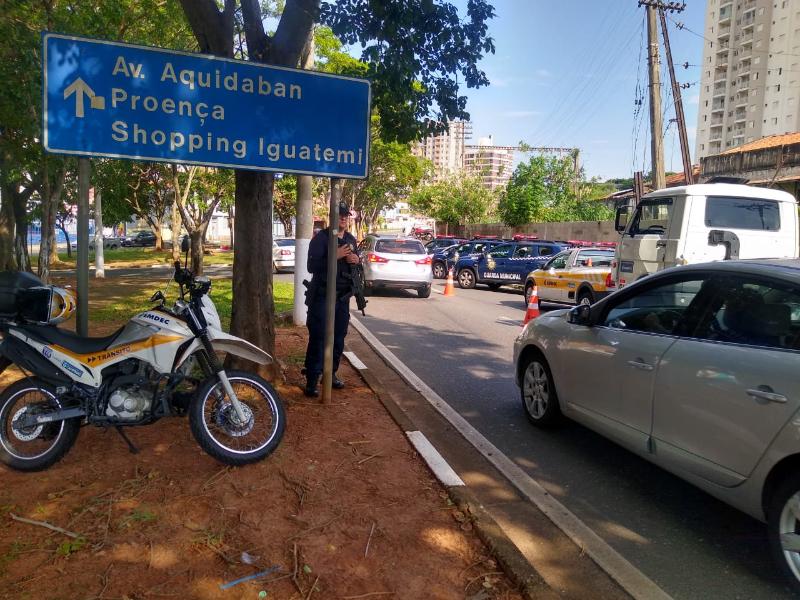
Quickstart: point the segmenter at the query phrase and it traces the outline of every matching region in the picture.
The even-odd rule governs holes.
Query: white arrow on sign
[[[89,97],[91,107],[102,111],[105,107],[105,99],[101,96],[97,96],[91,88],[79,77],[69,86],[64,91],[64,100],[75,93],[76,101],[75,115],[80,118],[84,118],[84,93]]]

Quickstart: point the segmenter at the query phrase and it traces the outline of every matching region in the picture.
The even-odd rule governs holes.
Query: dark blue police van
[[[490,248],[481,252],[461,256],[455,264],[454,270],[460,287],[470,289],[479,284],[487,284],[491,290],[507,284],[523,284],[528,274],[533,270],[540,268],[549,258],[570,247],[568,243],[542,240],[516,240],[496,243]]]
[[[452,267],[455,267],[456,262],[462,257],[473,254],[479,254],[503,242],[502,240],[494,239],[477,239],[448,247],[437,251],[432,254],[432,267],[433,277],[439,279],[443,279],[447,277],[448,270]]]

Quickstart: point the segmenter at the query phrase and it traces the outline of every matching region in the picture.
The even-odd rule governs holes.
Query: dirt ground
[[[413,599],[466,598],[477,600],[521,598],[473,532],[471,523],[459,512],[367,385],[348,363],[339,370],[348,388],[335,392],[332,405],[307,401],[300,391],[300,369],[305,347],[305,329],[283,328],[278,331],[276,354],[284,366],[285,382],[276,387],[287,405],[287,433],[277,451],[261,463],[238,469],[226,468],[206,455],[195,442],[184,419],[163,420],[151,426],[126,430],[141,453],[132,455],[115,431],[84,427],[75,446],[60,463],[43,473],[25,474],[0,467],[0,598],[31,599],[117,598],[132,600],[147,598],[251,599],[404,598]],[[78,538],[13,519],[12,515],[50,524],[77,534]],[[221,590],[223,584],[272,569],[271,574]],[[21,375],[10,371],[0,377],[0,388]]]

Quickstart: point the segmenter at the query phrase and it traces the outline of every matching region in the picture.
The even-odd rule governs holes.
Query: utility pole
[[[666,58],[669,69],[678,128],[681,152],[685,181],[688,186],[694,183],[692,166],[685,120],[680,86],[676,79],[669,38],[665,14],[665,10],[659,7],[659,13],[662,32],[664,41]],[[683,8],[673,10],[680,12]]]
[[[680,2],[657,0],[639,0],[638,5],[647,7],[648,51],[651,137],[652,179],[651,183],[654,190],[663,188],[666,184],[665,179],[663,139],[663,126],[661,100],[660,62],[658,36],[658,27],[656,19],[656,10],[660,11],[667,49],[670,71],[673,82],[673,90],[675,89],[674,70],[672,64],[664,21],[664,11],[682,11],[685,7],[685,3]],[[691,162],[689,158],[687,182],[691,181]],[[676,107],[680,101],[679,92],[675,97]],[[685,121],[683,130],[685,133]]]
[[[640,0],[639,5],[646,5],[647,14],[648,54],[650,111],[651,139],[651,160],[652,168],[651,183],[653,191],[665,187],[664,153],[663,148],[663,127],[661,102],[660,62],[656,13],[656,8],[650,4]]]

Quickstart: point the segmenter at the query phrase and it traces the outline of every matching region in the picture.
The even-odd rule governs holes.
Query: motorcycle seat
[[[110,335],[103,337],[83,337],[73,332],[50,325],[24,324],[17,326],[34,338],[47,343],[60,346],[76,354],[89,354],[107,349],[118,336],[123,328],[119,329]]]

